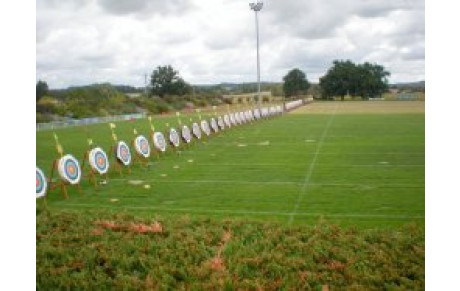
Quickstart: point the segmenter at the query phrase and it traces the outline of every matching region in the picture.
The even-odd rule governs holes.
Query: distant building
[[[141,97],[143,93],[137,92],[135,93],[125,93],[126,96],[130,98],[137,98]]]
[[[257,101],[257,96],[258,96],[257,92],[253,93],[237,94],[227,95],[223,95],[222,98],[227,100],[231,100],[232,102],[230,103],[253,103]],[[272,97],[271,91],[264,91],[259,93],[264,100],[264,97],[269,99],[270,101]]]

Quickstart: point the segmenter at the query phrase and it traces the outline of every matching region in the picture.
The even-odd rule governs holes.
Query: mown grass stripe
[[[322,145],[327,135],[329,129],[334,119],[336,111],[337,111],[337,105],[335,105],[334,109],[330,118],[322,134],[319,142],[317,145],[316,150],[309,168],[305,176],[305,179],[302,187],[299,193],[296,203],[292,212],[289,218],[288,225],[292,225],[294,218],[295,215],[298,209],[303,197],[306,193],[308,188],[308,184],[309,182],[315,166],[318,155],[320,151]]]

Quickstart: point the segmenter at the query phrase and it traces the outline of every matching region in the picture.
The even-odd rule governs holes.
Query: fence
[[[91,124],[102,123],[121,121],[137,119],[145,118],[147,114],[143,113],[135,113],[137,114],[118,115],[114,116],[100,117],[95,117],[80,119],[72,119],[63,121],[59,121],[47,123],[36,123],[36,130],[39,131],[61,128]]]

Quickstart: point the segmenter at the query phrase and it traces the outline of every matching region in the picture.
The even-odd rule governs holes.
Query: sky
[[[105,82],[143,87],[145,74],[149,75],[157,66],[172,65],[186,81],[192,84],[212,84],[224,82],[253,82],[257,81],[255,14],[249,7],[249,1],[237,0],[70,0],[36,0],[36,79],[46,81],[51,89]],[[309,81],[317,83],[336,59],[349,59],[357,63],[368,62],[382,64],[391,74],[389,83],[421,81],[425,79],[425,0],[266,0],[259,16],[261,81],[281,82],[284,75],[293,68],[298,68],[305,72]]]

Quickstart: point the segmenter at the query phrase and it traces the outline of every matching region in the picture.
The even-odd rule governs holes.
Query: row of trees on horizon
[[[77,118],[113,115],[137,112],[161,113],[173,110],[181,110],[185,108],[202,107],[209,105],[216,105],[233,102],[221,96],[231,93],[254,93],[258,85],[254,83],[244,84],[225,84],[213,86],[193,86],[186,82],[171,65],[157,67],[151,74],[149,86],[145,88],[136,88],[128,86],[116,86],[109,84],[103,84],[75,87],[59,90],[51,90],[45,81],[39,80],[36,85],[37,117],[37,122],[46,122],[62,118]],[[261,91],[271,91],[273,96],[283,96],[290,97],[311,95],[315,98],[329,99],[339,95],[343,100],[346,95],[359,96],[364,99],[379,96],[388,90],[389,86],[387,78],[390,74],[382,65],[368,63],[358,64],[348,61],[334,61],[332,66],[320,80],[319,84],[311,84],[304,72],[297,68],[291,70],[283,77],[283,83],[261,83]],[[132,93],[133,89],[137,94],[137,98],[129,98],[128,93]]]
[[[387,91],[389,87],[387,78],[390,74],[382,65],[368,63],[356,64],[349,60],[343,61],[336,60],[324,76],[320,78],[319,92],[314,92],[321,95],[316,97],[320,97],[326,99],[335,96],[339,96],[343,97],[346,95],[359,96],[365,99],[378,96]],[[193,86],[180,77],[179,72],[170,65],[165,66],[159,66],[151,73],[148,89],[148,97],[157,96],[162,97],[169,96],[181,96],[193,93],[198,88],[199,93],[204,93],[201,91],[217,91],[210,86],[207,90],[201,86]],[[273,95],[285,95],[286,97],[306,95],[311,86],[304,72],[297,68],[293,68],[283,77],[282,92],[271,87]],[[49,89],[46,82],[40,80],[37,83],[37,101],[49,92]],[[254,83],[252,86],[248,84],[245,89],[243,84],[239,93],[247,93],[255,90]],[[130,88],[140,92],[142,90],[127,86],[119,86],[118,90],[125,93]]]

